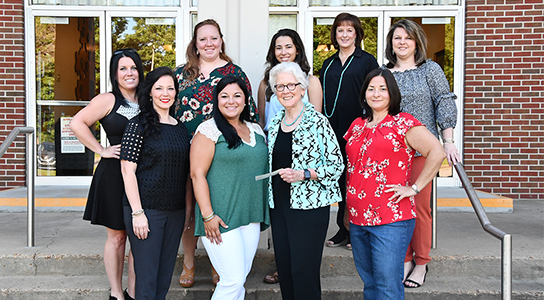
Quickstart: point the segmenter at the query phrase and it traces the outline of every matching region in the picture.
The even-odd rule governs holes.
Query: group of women
[[[107,227],[104,262],[111,288],[110,299],[166,299],[181,239],[184,251],[183,268],[179,281],[184,288],[195,284],[195,247],[200,236],[212,264],[212,278],[216,287],[211,299],[245,299],[244,284],[252,265],[261,231],[271,225],[277,273],[266,277],[264,281],[279,282],[283,299],[321,299],[320,270],[323,246],[345,246],[352,249],[356,267],[364,283],[364,297],[370,299],[404,299],[404,287],[419,287],[425,280],[430,248],[429,184],[446,156],[451,164],[460,160],[452,138],[456,120],[455,98],[440,67],[426,58],[426,38],[420,26],[409,20],[402,20],[393,25],[387,39],[388,65],[380,67],[373,56],[361,49],[364,34],[359,18],[347,13],[337,15],[331,30],[331,42],[339,51],[324,62],[319,79],[312,75],[301,39],[295,31],[284,28],[273,36],[267,56],[266,70],[258,91],[258,110],[247,75],[227,56],[220,27],[214,20],[205,20],[196,25],[192,39],[186,50],[187,63],[173,70],[163,67],[152,70],[144,79],[141,60],[134,49],[122,49],[112,53],[110,75],[113,91],[96,97],[74,117],[70,127],[83,144],[102,157],[92,182],[84,219]],[[88,128],[98,121],[104,126],[111,146],[103,148]],[[339,202],[337,234],[326,241],[331,206]],[[130,242],[128,289],[121,289],[127,235]],[[442,131],[443,148],[439,141],[437,123]]]

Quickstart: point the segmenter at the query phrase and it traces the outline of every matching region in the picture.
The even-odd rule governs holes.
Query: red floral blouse
[[[346,148],[347,160],[347,206],[350,223],[361,226],[371,226],[382,225],[411,219],[416,217],[414,197],[406,198],[397,203],[387,200],[394,194],[385,192],[387,184],[400,184],[405,186],[410,185],[411,166],[415,151],[407,146],[405,140],[406,131],[415,126],[423,126],[420,122],[408,113],[400,113],[394,116],[388,115],[379,123],[373,127],[367,128],[368,121],[358,117],[351,125],[344,138],[347,142]]]

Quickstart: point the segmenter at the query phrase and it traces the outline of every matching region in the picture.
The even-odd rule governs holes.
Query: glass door
[[[396,12],[387,14],[386,20],[389,26],[401,19],[408,18],[417,23],[423,28],[428,38],[428,47],[427,52],[428,58],[433,60],[441,66],[450,84],[450,90],[458,96],[457,100],[458,116],[457,127],[454,131],[454,139],[459,152],[462,154],[462,102],[463,93],[461,87],[462,77],[460,77],[462,68],[462,50],[456,49],[461,46],[456,43],[456,36],[462,34],[456,21],[456,13],[454,12],[410,13],[400,13]],[[458,182],[457,175],[445,160],[442,165],[439,171],[438,184],[442,186],[458,186]],[[388,34],[386,31],[384,36]]]
[[[100,92],[100,78],[101,72],[100,61],[100,26],[101,12],[86,12],[86,15],[43,15],[34,17],[34,44],[35,50],[34,63],[36,124],[37,184],[46,184],[56,181],[47,178],[92,176],[95,164],[94,154],[79,143],[69,128],[70,119],[95,96]],[[93,133],[98,134],[99,130],[98,124],[92,128]]]
[[[142,58],[145,74],[159,66],[176,67],[176,42],[181,34],[175,30],[179,12],[163,12],[156,11],[144,12],[133,11],[126,13],[103,11],[85,11],[84,13],[40,11],[34,18],[34,37],[29,39],[34,47],[35,56],[28,60],[35,66],[29,73],[29,78],[35,78],[36,84],[31,93],[36,99],[29,107],[36,112],[36,121],[37,174],[36,183],[40,185],[58,184],[85,185],[89,183],[100,158],[81,144],[69,129],[70,119],[81,109],[87,105],[94,96],[111,90],[109,79],[109,59],[115,49],[130,47],[137,49]],[[107,146],[107,137],[98,122],[90,129],[103,146]]]

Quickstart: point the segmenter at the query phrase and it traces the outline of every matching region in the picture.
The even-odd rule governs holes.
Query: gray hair
[[[277,81],[277,76],[282,73],[292,74],[296,79],[298,83],[300,83],[301,88],[305,90],[309,87],[309,82],[307,74],[303,72],[298,64],[294,62],[283,62],[273,67],[270,71],[270,76],[269,80],[270,86],[273,92],[276,93],[276,88],[275,88]]]

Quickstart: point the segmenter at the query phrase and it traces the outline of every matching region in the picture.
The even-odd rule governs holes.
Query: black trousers
[[[275,201],[275,208],[270,210],[276,264],[280,281],[282,300],[317,300],[321,299],[320,271],[324,244],[328,227],[330,212],[330,206],[309,210],[289,209],[289,198],[284,201]]]
[[[146,240],[141,240],[136,237],[133,231],[131,211],[130,206],[124,206],[124,219],[131,248],[134,259],[134,266],[136,278],[136,288],[135,299],[142,300],[162,300],[166,298],[171,282],[185,220],[185,210],[166,211],[146,209],[145,214],[148,220],[150,231]]]
[[[345,227],[344,222],[344,218],[346,203],[346,185],[347,157],[345,152],[345,148],[347,143],[342,137],[339,137],[339,143],[343,159],[344,159],[344,164],[345,168],[341,176],[338,181],[342,198],[342,202],[338,202],[338,210],[337,214],[336,223],[338,226],[340,230],[336,233],[345,238],[349,237],[349,230]]]

